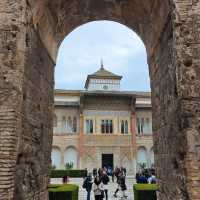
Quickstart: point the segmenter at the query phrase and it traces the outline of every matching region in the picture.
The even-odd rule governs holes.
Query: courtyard
[[[79,187],[79,200],[86,200],[87,198],[87,194],[85,190],[85,189],[82,188],[83,180],[83,178],[70,178],[69,181],[69,183],[78,185]],[[135,179],[131,176],[127,176],[129,177],[126,177],[126,181],[127,187],[126,195],[128,196],[127,199],[128,200],[132,200],[134,199],[133,192],[133,184],[135,183]],[[122,199],[121,196],[121,192],[118,192],[118,197],[116,198],[113,196],[114,192],[116,189],[117,186],[116,179],[114,183],[112,181],[109,182],[108,195],[108,199],[111,200],[117,200]],[[60,178],[52,179],[51,178],[51,183],[55,184],[62,183],[62,179]],[[91,194],[91,200],[94,200],[94,196],[92,191]],[[109,179],[111,180],[111,178]]]

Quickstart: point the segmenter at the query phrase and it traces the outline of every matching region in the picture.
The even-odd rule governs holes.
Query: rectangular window
[[[144,133],[144,118],[141,118],[141,133]]]
[[[144,125],[145,129],[144,133],[148,133],[146,134],[150,133],[149,119],[150,118],[146,118],[145,121],[145,127]]]
[[[122,120],[121,123],[121,133],[124,134],[124,120]]]
[[[73,117],[73,133],[76,133],[77,131],[77,118],[75,117]]]
[[[101,133],[105,133],[105,123],[103,119],[101,122]]]
[[[140,120],[141,119],[137,118],[137,130],[139,135],[141,133],[140,124]]]
[[[137,133],[140,134],[151,134],[152,132],[152,126],[151,122],[149,118],[137,118]]]
[[[93,133],[93,120],[89,119],[87,119],[86,122],[86,133],[89,134]]]
[[[128,134],[128,120],[122,120],[121,123],[121,133],[124,134]]]
[[[104,133],[108,134],[113,133],[113,124],[112,120],[101,120],[101,133]]]
[[[124,133],[127,134],[128,134],[128,122],[129,121],[125,120],[124,129]]]
[[[110,130],[109,128],[109,133],[113,133],[113,125],[112,120],[108,120],[110,121],[110,126],[109,124]]]

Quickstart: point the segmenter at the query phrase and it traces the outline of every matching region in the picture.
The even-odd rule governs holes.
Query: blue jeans
[[[87,191],[87,200],[90,200],[90,195],[91,191]]]

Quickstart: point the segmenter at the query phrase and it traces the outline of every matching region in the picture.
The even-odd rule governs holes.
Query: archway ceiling
[[[123,24],[127,26],[136,32],[141,37],[147,48],[148,55],[150,55],[154,48],[162,33],[165,24],[167,23],[169,10],[169,1],[167,0],[105,0],[67,0],[42,0],[44,1],[37,0],[35,1],[29,0],[33,11],[33,21],[35,25],[35,28],[39,30],[40,36],[52,58],[56,61],[57,50],[64,37],[72,31],[77,27],[83,24],[91,21],[100,20],[109,20],[118,22]]]

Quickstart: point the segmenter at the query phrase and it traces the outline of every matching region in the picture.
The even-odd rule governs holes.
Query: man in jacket
[[[92,183],[92,175],[90,172],[88,175],[84,180],[83,184],[83,188],[86,189],[87,193],[87,200],[90,200],[91,193],[93,181]]]

